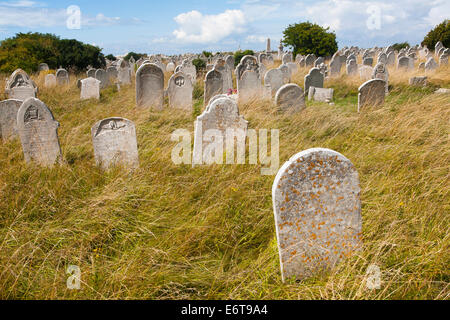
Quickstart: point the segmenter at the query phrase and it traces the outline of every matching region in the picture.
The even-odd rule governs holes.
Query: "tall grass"
[[[435,86],[450,87],[449,67],[429,75],[430,88],[412,88],[407,85],[407,76],[390,69],[390,93],[382,107],[356,112],[357,88],[363,82],[357,77],[342,76],[325,82],[326,86],[335,88],[336,106],[308,101],[306,110],[293,115],[279,114],[271,101],[259,101],[240,106],[240,112],[249,122],[249,128],[280,129],[280,163],[297,152],[313,147],[327,147],[342,153],[353,162],[361,176],[364,249],[326,274],[300,282],[281,282],[271,199],[272,176],[261,176],[259,165],[176,166],[171,162],[171,150],[176,143],[170,140],[171,133],[180,127],[193,131],[193,123],[201,108],[201,79],[197,85],[195,99],[196,111],[192,113],[167,109],[161,113],[135,109],[134,86],[123,86],[119,92],[113,87],[103,90],[99,101],[80,101],[74,78],[69,87],[46,89],[38,77],[39,98],[46,103],[60,123],[59,136],[65,163],[51,169],[25,164],[19,140],[0,144],[0,299],[349,299],[449,299],[449,197],[449,142],[450,96],[433,94]],[[133,172],[116,169],[103,173],[95,164],[89,128],[97,121],[110,116],[121,116],[136,122],[140,168]],[[366,269],[373,263],[383,271],[380,290],[368,290],[365,285]],[[69,290],[66,285],[68,265],[78,265],[81,270],[81,290]],[[302,86],[306,70],[301,70],[292,80]],[[1,76],[0,87],[5,87]]]

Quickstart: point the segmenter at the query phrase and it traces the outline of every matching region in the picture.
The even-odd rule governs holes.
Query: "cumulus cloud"
[[[180,26],[173,33],[176,39],[183,42],[192,43],[215,43],[231,35],[246,32],[246,19],[244,13],[240,10],[226,10],[225,12],[215,15],[204,15],[198,11],[194,10],[189,12],[180,14],[174,18],[175,22]]]

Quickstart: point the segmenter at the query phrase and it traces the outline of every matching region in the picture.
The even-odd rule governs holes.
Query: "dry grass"
[[[326,274],[301,282],[281,283],[271,200],[271,187],[274,176],[260,176],[260,165],[218,165],[201,167],[177,166],[172,163],[170,134],[176,129],[185,128],[193,132],[193,122],[202,104],[201,98],[196,101],[193,115],[167,109],[160,113],[136,110],[133,86],[124,87],[120,93],[112,88],[103,91],[100,101],[80,101],[74,79],[68,88],[46,89],[40,86],[39,98],[47,104],[61,125],[59,135],[66,164],[50,169],[25,164],[19,140],[0,144],[0,298],[5,299],[284,299],[449,299],[449,159],[450,99],[448,95],[433,95],[434,86],[450,87],[449,67],[430,76],[431,88],[411,88],[406,85],[407,78],[391,70],[391,92],[383,107],[358,113],[356,104],[359,79],[343,76],[325,83],[335,88],[336,106],[308,102],[307,109],[295,115],[278,114],[270,101],[250,103],[239,108],[252,128],[280,129],[280,163],[294,154],[311,147],[327,147],[342,153],[353,162],[361,176],[364,249]],[[137,127],[140,162],[140,169],[132,173],[117,169],[104,173],[94,165],[90,128],[97,121],[108,116],[121,116],[133,120]],[[382,285],[380,290],[367,290],[364,281],[366,270],[370,264],[377,264],[382,270]],[[70,264],[79,265],[82,273],[81,290],[67,290],[65,269]],[[292,79],[302,86],[305,69]],[[0,87],[5,87],[1,76]]]

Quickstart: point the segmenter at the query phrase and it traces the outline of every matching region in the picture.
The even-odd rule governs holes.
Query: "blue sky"
[[[270,37],[272,41],[272,48],[276,49],[285,27],[291,23],[310,21],[325,26],[336,32],[339,47],[355,45],[362,47],[384,46],[397,42],[407,41],[411,44],[420,43],[428,31],[446,18],[450,18],[450,0],[385,0],[371,1],[349,0],[225,0],[220,2],[201,0],[176,1],[172,0],[147,1],[127,0],[123,1],[113,0],[104,1],[98,0],[69,1],[37,0],[0,0],[0,40],[13,36],[18,32],[34,32],[53,33],[63,38],[72,38],[101,47],[106,54],[124,54],[128,52],[177,54],[186,52],[217,51],[234,51],[238,48],[260,50],[265,49],[265,39]],[[68,29],[67,24],[67,8],[72,5],[79,6],[81,13],[81,29]]]

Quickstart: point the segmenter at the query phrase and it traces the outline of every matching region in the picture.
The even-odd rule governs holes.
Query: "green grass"
[[[284,115],[276,112],[270,100],[241,106],[240,111],[249,122],[249,128],[280,129],[280,164],[296,153],[312,147],[326,147],[338,151],[351,160],[359,172],[361,183],[364,249],[329,272],[301,282],[291,280],[281,283],[272,207],[271,190],[274,177],[260,175],[260,165],[175,166],[171,160],[171,150],[176,143],[170,140],[171,133],[180,127],[193,131],[193,121],[203,108],[201,83],[197,84],[193,112],[173,111],[154,112],[135,109],[134,86],[122,87],[120,92],[113,88],[103,91],[100,101],[79,101],[79,92],[74,83],[67,89],[41,89],[38,97],[47,104],[60,124],[59,135],[65,163],[50,169],[25,164],[19,140],[0,144],[0,299],[356,299],[449,299],[449,141],[450,97],[433,94],[431,89],[409,89],[404,79],[396,80],[394,75],[390,94],[381,108],[356,112],[358,80],[346,79],[330,81],[329,86],[335,88],[336,106],[308,101],[308,108],[296,115]],[[136,122],[140,168],[133,172],[116,168],[104,173],[94,163],[90,129],[96,121],[111,116],[121,116]],[[377,264],[382,270],[382,284],[380,290],[366,290],[364,283],[366,269],[371,264]],[[67,290],[65,270],[70,263],[81,267],[81,290]],[[440,73],[431,78],[432,85],[450,86],[450,78]],[[302,83],[304,73],[293,81]]]

